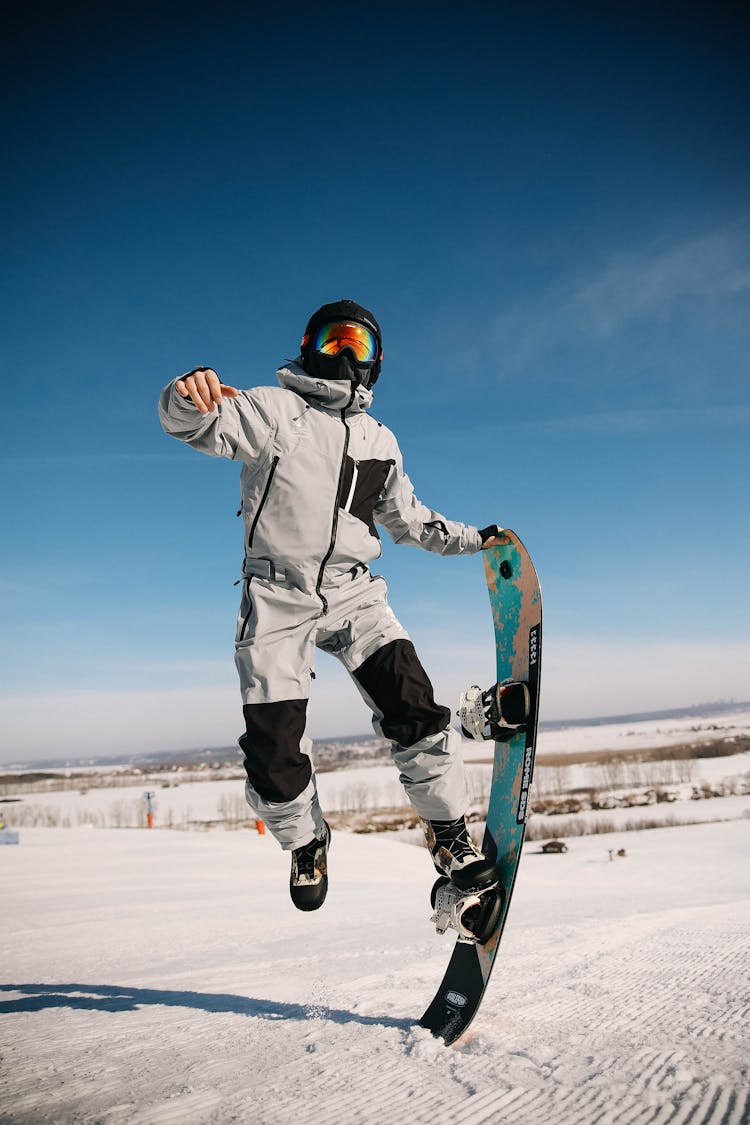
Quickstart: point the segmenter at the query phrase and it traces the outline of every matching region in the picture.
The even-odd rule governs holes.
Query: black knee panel
[[[294,699],[279,702],[243,705],[243,711],[247,732],[240,737],[239,744],[245,756],[244,767],[252,787],[263,799],[274,802],[282,802],[294,799],[304,790],[310,781],[312,768],[309,756],[301,752],[300,745],[306,725],[307,699]]]
[[[421,739],[444,730],[450,723],[450,709],[436,704],[432,685],[416,653],[411,640],[398,639],[383,646],[365,660],[353,674],[383,715],[380,725],[386,737],[404,747],[412,746]]]

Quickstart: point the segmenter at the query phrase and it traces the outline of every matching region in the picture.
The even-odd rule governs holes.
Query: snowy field
[[[661,823],[677,819],[691,821],[734,818],[750,808],[750,794],[691,801],[691,789],[704,782],[713,785],[750,775],[750,753],[675,761],[669,761],[670,746],[750,736],[750,711],[739,708],[731,713],[698,715],[682,718],[576,726],[541,732],[534,781],[534,797],[597,786],[615,792],[671,783],[676,801],[648,809],[648,820]],[[9,825],[25,826],[34,822],[31,812],[47,818],[35,821],[53,826],[76,825],[92,821],[100,827],[135,827],[145,816],[144,791],[152,791],[156,827],[183,827],[200,822],[240,820],[248,815],[243,796],[241,757],[237,751],[234,777],[211,777],[212,772],[179,771],[135,778],[120,770],[117,787],[97,782],[104,767],[99,766],[71,783],[76,787],[64,791],[44,792],[12,791],[21,801],[0,805]],[[389,763],[321,772],[317,779],[324,810],[348,813],[407,805],[394,767]],[[578,764],[544,766],[545,754],[569,755],[583,751],[610,750],[619,753],[653,747],[664,747],[666,765],[655,762],[632,765],[611,763],[607,766]],[[480,808],[486,800],[491,776],[491,747],[464,740],[463,746],[472,800]],[[645,814],[643,810],[622,808],[605,813],[617,828]],[[544,818],[552,828],[557,822],[552,816]],[[603,814],[579,814],[584,818]]]
[[[662,804],[585,811],[574,814],[532,814],[530,821],[533,834],[578,839],[578,833],[603,832],[603,823],[610,831],[624,833],[634,826],[684,824],[750,818],[750,793],[691,801],[689,797]],[[155,827],[157,831],[171,827],[200,831],[200,824],[221,820],[228,807],[247,824],[251,815],[245,803],[242,779],[186,782],[173,789],[154,789]],[[82,818],[90,817],[103,826],[117,824],[121,813],[123,830],[145,822],[144,785],[121,789],[93,788],[83,795],[76,790],[57,792],[49,795],[29,794],[21,804],[29,810],[47,809],[61,823],[77,830]],[[341,809],[348,813],[406,804],[395,767],[381,765],[321,774],[317,780],[324,811],[330,815]],[[696,764],[696,779],[714,782],[747,774],[750,769],[750,753],[724,758],[699,760]],[[468,765],[470,789],[476,794],[487,793],[491,772],[491,766]],[[391,835],[405,842],[421,845],[424,837],[420,828],[402,828]],[[17,823],[24,835],[29,831],[22,820],[14,820],[14,812],[20,805],[3,806],[9,827]],[[544,784],[544,770],[536,767],[534,793],[539,792]],[[571,767],[570,777],[579,784],[585,767]],[[750,819],[744,820],[750,836]],[[678,787],[689,793],[691,785]],[[475,826],[475,835],[481,836],[481,829]]]
[[[426,894],[433,878],[427,852],[380,836],[333,835],[329,900],[316,915],[298,914],[287,897],[288,859],[269,838],[248,831],[199,833],[82,829],[22,829],[21,846],[0,848],[3,890],[0,1120],[15,1123],[213,1123],[392,1125],[594,1125],[750,1122],[750,870],[747,862],[750,820],[573,839],[566,855],[542,856],[536,843],[526,847],[499,961],[479,1015],[466,1037],[449,1049],[415,1024],[441,979],[452,942],[430,929]],[[609,860],[609,848],[626,847],[627,857]]]
[[[688,717],[653,719],[611,723],[605,722],[545,730],[539,734],[538,753],[544,753],[610,749],[627,750],[649,747],[674,745],[678,743],[706,741],[716,738],[750,734],[750,709],[739,709],[717,714],[709,707],[704,715],[697,713]]]
[[[24,819],[18,819],[21,809],[48,810],[52,824],[65,822],[73,828],[89,817],[105,826],[136,826],[145,813],[144,791],[152,790],[156,828],[184,827],[191,823],[222,820],[229,808],[242,818],[250,815],[245,804],[243,781],[239,776],[233,779],[184,781],[176,787],[162,788],[144,783],[115,789],[91,787],[83,794],[77,789],[44,794],[28,794],[19,805],[1,805],[9,825],[24,827]],[[324,811],[352,812],[407,805],[403,789],[398,780],[398,771],[389,764],[319,774],[317,782]],[[646,815],[651,820],[664,822],[677,817],[691,821],[735,818],[750,810],[750,794],[694,801],[690,799],[691,782],[677,787],[684,794],[682,800],[643,809],[637,807],[578,814],[583,818],[609,818],[619,825]],[[715,783],[750,772],[750,752],[725,758],[698,759],[692,767],[692,784],[704,781]],[[469,763],[467,769],[470,791],[477,805],[487,798],[492,766]],[[560,773],[556,768],[548,779],[544,767],[536,766],[534,794],[543,794],[554,787]],[[586,785],[596,768],[566,767],[565,786]],[[538,815],[535,822],[563,824],[569,818]]]

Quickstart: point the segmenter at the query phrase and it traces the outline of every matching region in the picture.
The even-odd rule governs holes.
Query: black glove
[[[501,529],[495,523],[484,528],[479,530],[482,543],[483,544],[489,539],[499,534]]]

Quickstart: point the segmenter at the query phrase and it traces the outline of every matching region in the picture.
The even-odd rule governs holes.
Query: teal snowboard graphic
[[[461,1037],[476,1014],[496,960],[518,870],[527,817],[535,751],[540,683],[542,608],[540,585],[531,558],[516,534],[506,529],[501,534],[502,544],[482,552],[494,624],[498,684],[508,680],[527,682],[530,696],[529,716],[522,730],[503,732],[506,740],[495,742],[493,772],[485,832],[482,847],[484,854],[495,861],[503,902],[495,928],[483,944],[459,935],[441,986],[419,1022],[448,1044]]]

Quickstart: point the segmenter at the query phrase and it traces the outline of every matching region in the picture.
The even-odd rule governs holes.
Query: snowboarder
[[[290,894],[296,907],[308,911],[320,908],[326,896],[329,829],[319,803],[305,722],[316,647],[339,658],[372,711],[374,729],[392,742],[392,755],[409,800],[421,819],[436,870],[463,890],[477,892],[495,884],[495,868],[473,844],[464,820],[468,801],[458,734],[450,726],[451,711],[435,701],[433,687],[406,632],[388,604],[385,579],[370,574],[369,564],[382,554],[377,525],[396,541],[445,555],[472,554],[496,543],[497,524],[480,529],[449,520],[416,499],[395,436],[368,413],[383,357],[381,330],[372,313],[349,299],[323,305],[308,321],[298,358],[277,370],[278,387],[263,386],[241,391],[222,382],[213,368],[199,367],[172,381],[163,390],[158,410],[164,430],[203,453],[241,462],[241,510],[245,526],[245,553],[235,647],[246,729],[239,741],[244,754],[247,803],[291,857]]]

